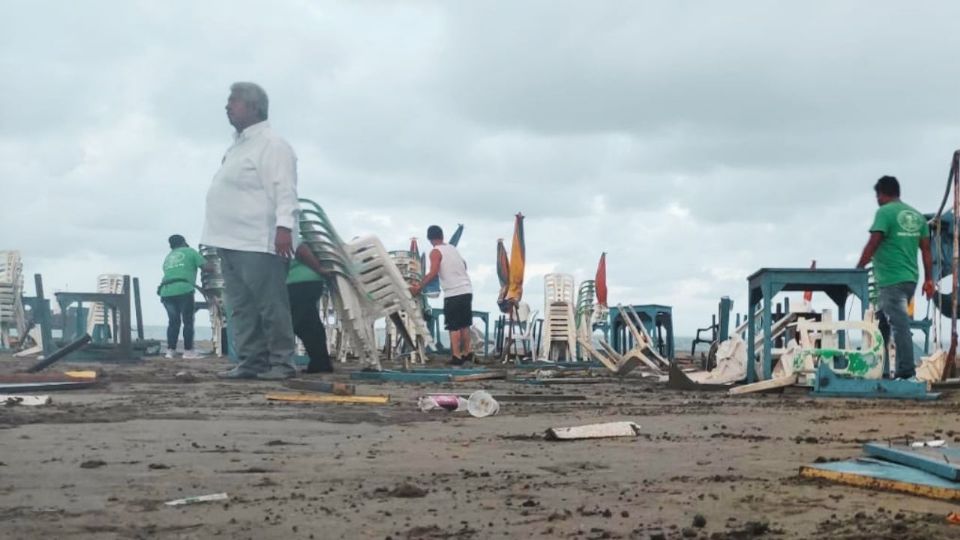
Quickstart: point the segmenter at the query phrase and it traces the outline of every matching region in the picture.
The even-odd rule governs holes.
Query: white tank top
[[[455,247],[448,244],[442,244],[435,247],[441,254],[441,260],[439,274],[440,285],[445,298],[472,293],[472,285],[467,272],[466,264]]]

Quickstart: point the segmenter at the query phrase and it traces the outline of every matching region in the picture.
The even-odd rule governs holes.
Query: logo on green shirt
[[[921,215],[912,209],[908,209],[902,210],[897,214],[897,223],[903,231],[898,234],[903,235],[915,236],[918,235],[925,222]]]

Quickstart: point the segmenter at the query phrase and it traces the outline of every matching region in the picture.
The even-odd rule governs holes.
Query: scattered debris
[[[411,484],[401,484],[395,488],[389,493],[392,497],[405,498],[417,498],[426,496],[428,492],[426,490]]]
[[[445,394],[433,395],[421,396],[418,400],[418,408],[423,412],[427,412],[433,410],[444,410],[453,412],[467,409],[467,400],[457,395]]]
[[[285,386],[292,389],[304,391],[319,392],[328,393],[336,395],[345,396],[355,395],[356,389],[355,385],[343,383],[307,380],[291,380],[285,382]]]
[[[46,405],[52,403],[52,397],[45,395],[0,395],[0,402],[5,406],[17,406],[21,405],[26,406],[35,406]]]
[[[148,466],[149,469],[154,470],[166,470],[172,468],[169,466],[164,464],[158,463],[150,463]]]
[[[470,414],[475,417],[484,417],[497,414],[499,411],[499,404],[490,394],[482,390],[472,393],[467,402],[467,409]]]
[[[635,437],[639,435],[641,426],[633,422],[614,422],[563,428],[551,428],[546,431],[546,440],[567,440],[601,438],[624,437]]]
[[[924,448],[922,447],[937,448],[943,447],[947,444],[945,440],[932,440],[930,441],[916,441],[911,443],[910,446],[913,448]]]
[[[313,395],[298,393],[271,393],[266,395],[267,401],[275,401],[313,403],[359,404],[385,404],[389,402],[389,396],[352,396],[330,395]]]
[[[88,469],[92,469],[102,467],[108,464],[104,461],[100,460],[89,460],[81,463],[80,468]]]
[[[165,503],[168,506],[177,506],[194,504],[198,503],[228,500],[229,498],[226,493],[217,493],[213,494],[190,497],[169,501]]]
[[[692,526],[698,528],[702,528],[706,526],[707,521],[705,517],[701,514],[696,514],[693,519]]]

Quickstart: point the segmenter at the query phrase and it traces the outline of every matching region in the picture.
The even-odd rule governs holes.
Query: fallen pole
[[[346,404],[385,404],[389,402],[389,396],[357,396],[321,395],[313,395],[286,393],[269,393],[265,396],[268,401],[296,402],[303,403],[323,403]]]
[[[46,368],[72,353],[84,347],[92,341],[90,334],[84,334],[83,336],[73,341],[27,369],[25,373],[36,373]]]

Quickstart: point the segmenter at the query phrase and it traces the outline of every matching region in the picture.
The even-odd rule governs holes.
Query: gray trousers
[[[284,369],[295,369],[291,360],[296,349],[286,282],[289,261],[277,255],[265,253],[220,249],[225,288],[226,307],[229,311],[231,331],[240,363],[238,368],[259,373],[273,368]]]
[[[910,321],[907,309],[909,300],[913,297],[916,289],[916,283],[906,282],[878,288],[878,308],[886,317],[891,329],[896,347],[896,360],[895,377],[909,378],[915,376],[914,351]]]

